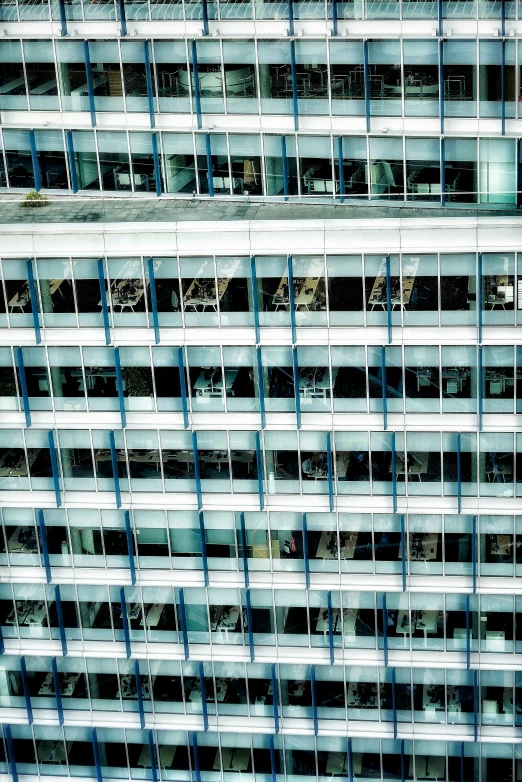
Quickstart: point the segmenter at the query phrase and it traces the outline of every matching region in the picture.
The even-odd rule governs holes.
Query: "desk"
[[[16,293],[10,300],[8,303],[12,313],[15,307],[19,308],[23,313],[24,307],[27,306],[30,301],[30,294],[29,287],[28,283],[25,283],[21,290]]]
[[[239,464],[246,464],[248,473],[249,475],[253,464],[255,456],[254,452],[248,451],[231,451],[231,462]]]
[[[414,561],[435,560],[437,556],[438,542],[438,533],[410,533],[409,544],[409,560]]]
[[[306,374],[300,375],[299,382],[299,392],[301,397],[305,398],[321,398],[325,399],[330,397],[331,389],[334,385],[339,369],[338,367],[332,368],[332,381],[330,381],[330,375],[328,367],[312,367]]]
[[[64,673],[61,678],[59,673],[60,692],[62,697],[72,697],[77,684],[82,674],[71,672],[69,673]],[[49,672],[43,681],[38,693],[39,696],[55,695],[53,675],[52,672]]]
[[[37,745],[37,752],[39,763],[59,764],[66,763],[66,754],[64,745],[62,741],[42,740]]]
[[[485,636],[485,645],[486,651],[497,652],[505,652],[505,631],[499,630],[494,630],[492,631],[486,631]]]
[[[430,684],[428,685],[423,685],[423,710],[445,710],[445,704],[444,685],[438,685]]]
[[[280,281],[278,287],[276,291],[272,297],[272,304],[277,312],[281,306],[284,310],[289,306],[289,301],[288,276],[283,276]]]
[[[441,195],[441,172],[439,167],[428,166],[415,170],[408,178],[408,184],[412,192],[420,195],[431,194]]]
[[[301,466],[303,475],[308,478],[321,479],[326,478],[328,474],[326,454],[322,452],[320,453],[314,453],[308,458],[303,461]]]
[[[421,481],[421,474],[427,473],[429,454],[426,452],[419,453],[415,452],[408,452],[407,458],[408,460],[408,479],[415,475],[417,476],[419,481]],[[405,474],[405,467],[403,459],[398,453],[396,456],[396,472],[397,476]]]
[[[356,624],[358,616],[359,609],[343,609],[343,635],[349,637],[355,638],[356,634]]]
[[[10,538],[8,540],[7,549],[9,553],[37,553],[38,551],[35,528],[30,527],[16,527]]]
[[[159,749],[159,766],[164,769],[169,769],[172,765],[177,747],[170,745],[162,745]],[[138,761],[138,766],[145,768],[151,768],[151,764],[150,753],[148,744],[144,744]]]
[[[498,715],[498,702],[495,700],[483,700],[482,703],[482,710],[481,708],[482,715],[490,715],[488,716]]]
[[[365,683],[353,684],[349,684],[347,692],[348,694],[348,707],[377,708],[377,686],[376,684],[364,682]]]
[[[235,381],[239,371],[238,369],[225,369],[225,386],[226,392],[228,396],[234,396],[234,392],[232,390],[232,386]],[[220,391],[222,396],[223,386],[223,382],[222,377],[214,385],[214,389]]]
[[[396,633],[405,635],[409,635],[417,630],[423,630],[425,639],[428,633],[432,634],[436,633],[437,627],[437,616],[438,612],[434,610],[427,610],[419,611],[413,610],[410,615],[408,611],[399,611],[397,620]]]
[[[144,295],[145,289],[142,283],[134,284],[129,280],[125,279],[118,283],[111,286],[111,299],[113,307],[119,306],[121,312],[125,308],[130,308],[134,313],[134,308]],[[101,306],[101,300],[98,305]],[[107,303],[111,306],[110,302]]]
[[[217,301],[221,301],[227,290],[230,280],[229,278],[222,278],[218,280],[217,297],[216,294],[215,282],[209,278],[205,278],[203,283],[196,277],[191,283],[184,296],[184,305],[186,310],[190,306],[194,311],[198,311],[198,307],[201,307],[203,312],[208,307],[212,308],[217,313]]]
[[[512,552],[513,542],[512,536],[508,534],[490,534],[491,548],[491,554],[498,556],[510,556]]]
[[[409,303],[412,295],[419,258],[413,258],[404,264],[402,274],[402,291],[392,289],[391,296],[392,310],[397,306],[402,308]],[[386,284],[386,262],[383,258],[379,267],[369,298],[368,304],[372,306],[373,311],[377,305],[385,311],[387,307]],[[391,283],[393,287],[393,280],[397,277],[393,277]]]
[[[445,757],[441,756],[426,756],[418,755],[414,757],[410,757],[409,768],[410,779],[414,777],[413,770],[413,764],[415,767],[416,780],[435,780],[444,779],[446,776],[445,765]]]
[[[211,630],[212,632],[235,629],[240,615],[240,606],[220,607],[211,606],[210,610],[211,616]]]
[[[329,752],[326,768],[326,775],[333,776],[335,775],[340,776],[346,775],[347,769],[347,753]],[[353,774],[358,775],[362,774],[362,753],[352,753],[352,768]]]
[[[259,559],[269,559],[269,554],[268,541],[267,544],[260,544],[251,546],[252,552],[252,557]],[[272,559],[280,559],[280,543],[277,539],[271,541],[271,545]]]
[[[328,609],[321,609],[317,620],[316,627],[316,632],[322,632],[328,635],[329,631],[328,614]],[[340,608],[332,608],[332,634],[338,630],[338,626],[340,618]]]
[[[199,459],[201,463],[216,464],[219,473],[221,470],[221,465],[225,463],[228,467],[228,453],[224,451],[199,451]]]
[[[156,628],[160,621],[165,605],[164,603],[158,603],[149,605],[147,611],[145,619],[145,626],[148,628]]]
[[[446,694],[447,698],[447,706],[448,712],[461,712],[460,692],[458,686],[448,685]]]
[[[21,76],[6,84],[0,86],[0,94],[11,94],[15,90],[21,87],[25,87],[25,80],[23,76]]]
[[[251,760],[250,753],[250,749],[246,748],[239,748],[221,747],[221,756],[223,771],[247,771]],[[217,771],[221,770],[221,764],[218,748],[214,762],[213,769]]]
[[[464,383],[470,375],[470,370],[462,367],[457,367],[455,368],[443,368],[442,373],[442,380],[446,382],[445,392],[450,395],[456,394],[462,392]]]
[[[296,309],[302,307],[307,310],[309,310],[313,300],[320,281],[320,277],[306,277],[299,290],[294,290],[294,302]],[[297,278],[294,282],[294,286],[297,281],[302,278]]]
[[[134,674],[125,674],[120,676],[120,693],[122,699],[131,700],[137,700],[136,680]],[[141,675],[140,678],[142,699],[146,700],[150,700],[150,686],[148,676]],[[152,685],[156,677],[152,675]]]
[[[338,545],[336,532],[323,531],[320,538],[316,553],[316,558],[335,560],[338,556]],[[353,559],[358,537],[358,532],[353,532],[349,533],[345,532],[340,532],[340,553],[341,559]]]

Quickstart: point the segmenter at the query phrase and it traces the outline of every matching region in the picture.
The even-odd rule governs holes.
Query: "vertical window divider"
[[[20,658],[20,668],[26,708],[28,723],[30,726],[33,722],[33,713],[32,709],[31,700],[25,658],[23,655]]]
[[[332,453],[331,432],[327,432],[326,435],[327,459],[328,486],[329,500],[329,509],[331,513],[334,509],[334,487],[333,470]]]
[[[387,389],[386,366],[386,350],[385,346],[381,346],[381,383],[382,395],[383,417],[383,428],[385,432],[387,429]]]
[[[72,134],[72,130],[66,130],[65,133],[68,157],[69,161],[69,167],[70,171],[72,192],[77,194],[78,190],[78,184],[76,168],[75,163],[74,143]]]
[[[38,158],[36,150],[35,138],[35,134],[33,129],[29,129],[29,139],[30,151],[32,163],[35,187],[34,188],[38,193],[41,189],[41,179]]]
[[[315,672],[315,665],[311,663],[310,668],[311,686],[312,708],[314,735],[317,736],[318,734],[318,724],[317,701],[316,685]]]
[[[147,261],[151,300],[152,310],[153,324],[155,336],[155,344],[160,344],[160,332],[157,302],[157,297],[155,277],[153,265],[153,258],[149,257]],[[152,134],[152,138],[156,139],[155,134]],[[157,154],[157,146],[156,148],[156,156]],[[156,159],[155,164],[156,166]]]
[[[388,343],[388,344],[392,344],[392,308],[391,285],[390,254],[386,254],[386,288],[387,310]],[[402,291],[401,293],[401,299],[402,297]]]
[[[124,0],[119,0],[119,11],[120,17],[121,37],[127,37],[127,24]]]
[[[116,506],[119,510],[121,506],[121,496],[119,476],[115,439],[114,430],[109,430],[109,440],[111,456],[111,460],[113,473],[114,488],[116,500]]]
[[[276,672],[276,665],[273,663],[271,666],[271,677],[272,681],[273,701],[274,732],[275,734],[279,734],[279,703],[278,682]]]
[[[461,782],[465,782],[465,778],[464,757],[465,757],[464,752],[464,742],[460,742],[460,774]]]
[[[194,467],[196,486],[196,490],[198,511],[202,510],[202,494],[200,473],[198,451],[197,434],[194,430],[192,433],[192,439],[194,462]]]
[[[55,692],[56,706],[58,714],[59,725],[62,726],[64,723],[63,707],[62,703],[61,690],[56,661],[56,657],[51,657],[51,664],[53,684]]]
[[[482,347],[480,344],[478,347],[478,373],[477,384],[478,406],[478,427],[480,433],[482,431],[483,423],[483,365]]]
[[[506,15],[505,0],[501,0],[501,32],[502,36],[505,36],[505,27]]]
[[[199,751],[198,747],[197,734],[194,730],[190,734],[190,741],[193,751],[194,762],[195,782],[201,782],[201,776],[199,756]]]
[[[188,406],[186,388],[186,379],[184,359],[183,351],[183,347],[179,346],[177,350],[178,366],[180,381],[180,389],[184,424],[184,428],[187,429],[189,425]]]
[[[247,615],[248,629],[248,635],[250,655],[250,662],[254,662],[255,658],[255,650],[253,633],[252,622],[252,614],[250,592],[248,587],[245,591],[245,598]]]
[[[291,255],[287,255],[288,277],[289,304],[292,338],[292,344],[296,345],[296,329],[295,306],[294,278],[293,271],[293,260]]]
[[[500,95],[501,117],[501,126],[502,128],[501,133],[504,137],[506,134],[506,41],[504,37],[501,42],[500,78]],[[502,16],[502,35],[504,35],[505,22],[504,15]],[[502,12],[504,13],[504,0],[502,0]]]
[[[391,445],[392,443],[391,455],[392,486],[393,504],[393,512],[396,513],[397,511],[397,488],[396,465],[396,436],[395,432],[391,432]],[[406,469],[406,462],[407,456],[406,451],[404,451],[405,471]]]
[[[97,263],[98,265],[98,276],[99,282],[101,303],[106,345],[111,344],[111,335],[108,309],[106,285],[104,266],[104,258],[99,258]]]
[[[446,204],[446,195],[445,190],[446,186],[445,163],[445,139],[442,135],[440,142],[441,166],[441,205],[443,208]]]
[[[251,254],[250,259],[251,277],[252,295],[253,311],[254,319],[255,341],[257,347],[260,343],[260,334],[259,311],[259,305],[257,293],[257,277],[255,256]]]
[[[474,669],[473,672],[473,689],[474,699],[473,697],[474,705],[474,741],[477,742],[478,738],[478,670]]]
[[[211,151],[211,138],[209,133],[205,133],[205,145],[207,161],[207,167],[208,173],[207,173],[209,196],[214,197],[215,193],[214,189],[213,176],[212,149]]]
[[[158,197],[162,195],[162,189],[161,170],[158,147],[158,137],[156,133],[152,131],[151,138],[154,170],[156,185],[156,194]]]
[[[200,535],[202,552],[202,561],[203,567],[204,581],[205,587],[208,587],[209,583],[208,561],[207,554],[207,547],[205,535],[204,518],[203,511],[199,510],[198,516],[199,520]]]
[[[400,745],[401,759],[401,782],[406,782],[406,771],[405,756],[404,739],[401,739]]]
[[[288,163],[286,148],[286,139],[285,135],[281,135],[281,154],[282,164],[283,184],[284,200],[288,201],[289,191]]]
[[[40,545],[42,558],[46,574],[46,579],[47,583],[51,583],[52,577],[51,570],[48,551],[47,538],[43,510],[38,508],[37,513],[38,524],[40,536]]]
[[[342,135],[339,135],[337,140],[338,144],[339,175],[340,203],[344,203],[345,189],[344,166],[343,139]],[[331,0],[336,5],[337,0]],[[333,35],[337,35],[336,31]],[[336,21],[335,24],[336,27]]]
[[[292,349],[293,367],[294,391],[296,414],[297,429],[301,430],[301,410],[299,390],[299,372],[297,352],[297,347],[294,345]]]
[[[32,311],[32,315],[35,334],[36,343],[41,344],[41,333],[38,309],[38,302],[36,290],[32,260],[30,257],[26,263],[27,267],[27,271],[29,291]]]
[[[465,597],[466,623],[466,667],[468,671],[470,668],[471,641],[471,632],[470,609],[470,597],[468,593]]]
[[[100,758],[99,747],[97,736],[97,730],[95,726],[91,730],[91,740],[96,771],[96,776],[97,782],[103,782]]]
[[[18,775],[11,732],[11,728],[9,724],[3,725],[4,736],[6,741],[9,768],[13,781],[14,782],[18,782]]]
[[[204,731],[208,731],[209,726],[208,719],[208,711],[206,699],[206,687],[204,671],[204,666],[201,660],[198,665],[199,671],[200,690],[201,694],[202,712]]]
[[[62,650],[62,654],[64,657],[67,656],[67,642],[66,637],[62,603],[61,598],[61,594],[59,585],[57,584],[54,588],[54,592],[59,630],[61,644]]]
[[[260,409],[261,429],[264,430],[266,426],[265,399],[263,382],[263,371],[261,351],[260,345],[256,345],[256,351],[258,378],[259,395]]]
[[[262,454],[259,431],[255,431],[255,446],[256,450],[257,472],[259,501],[260,511],[264,510],[264,478],[263,469]]]
[[[406,584],[407,583],[406,578],[407,575],[406,570],[406,554],[407,548],[406,544],[405,523],[405,517],[402,513],[400,517],[401,539],[401,554],[402,576],[402,591],[405,592],[407,591]]]
[[[132,533],[129,510],[124,510],[124,516],[126,539],[128,552],[129,566],[131,577],[131,584],[136,585],[136,577],[134,551]]]
[[[462,488],[462,481],[461,458],[461,433],[457,431],[457,504],[458,514],[462,513],[461,512]]]
[[[306,513],[302,513],[302,524],[303,546],[303,552],[305,575],[305,583],[307,591],[310,587],[310,577],[309,558],[308,547],[307,528],[307,524]]]
[[[271,733],[269,736],[269,746],[271,766],[271,778],[272,782],[277,782],[277,773],[275,761],[275,756],[274,737]]]
[[[203,32],[204,36],[209,36],[209,26],[208,11],[207,0],[201,0],[202,12],[203,28]]]
[[[147,734],[150,757],[151,767],[152,782],[157,782],[157,766],[155,749],[152,730],[149,729]]]
[[[53,430],[48,430],[48,445],[50,453],[51,466],[53,479],[54,488],[56,503],[56,507],[58,508],[62,505],[61,496],[60,484],[58,464]]]
[[[332,0],[332,32],[334,36],[338,36],[338,17],[337,0]]]
[[[61,29],[61,36],[64,37],[68,36],[67,23],[65,9],[65,4],[64,0],[59,0],[59,10]]]
[[[289,27],[289,35],[292,36],[294,35],[294,17],[293,0],[287,0],[288,9]]]
[[[22,400],[26,426],[27,428],[31,427],[31,415],[28,395],[27,382],[23,357],[23,347],[18,347],[15,352],[15,356],[20,380],[20,388],[22,395]]]
[[[398,727],[397,722],[397,716],[396,693],[396,671],[394,666],[391,670],[392,699],[392,706],[393,728],[393,735],[394,739],[397,739],[397,731]]]
[[[186,616],[184,593],[184,590],[181,586],[178,590],[179,600],[179,613],[181,624],[181,629],[183,641],[184,651],[184,659],[187,660],[189,659],[189,647],[187,627]]]
[[[149,42],[146,38],[143,42],[144,54],[145,71],[147,90],[148,105],[151,129],[155,128],[154,100],[153,87],[151,75],[149,46]]]
[[[5,644],[4,640],[3,633],[0,626],[0,655],[3,655],[5,652]]]
[[[354,782],[353,758],[352,749],[352,744],[351,737],[347,737],[347,758],[348,774],[349,782]]]
[[[473,594],[476,594],[477,578],[477,516],[473,514],[472,521],[472,572],[473,590]]]
[[[443,15],[442,11],[443,9],[442,4],[442,0],[437,0],[437,7],[438,29],[438,35],[442,37],[443,31],[443,20],[442,22]]]
[[[439,103],[440,125],[440,133],[442,138],[444,133],[445,121],[444,90],[444,50],[443,39],[439,37],[439,42],[438,46],[439,52]],[[439,12],[441,18],[442,13],[442,0],[438,0]],[[439,35],[442,36],[442,19],[440,18],[439,25]],[[440,192],[443,193],[442,187]]]
[[[295,42],[292,38],[290,42],[291,68],[292,76],[292,98],[293,104],[294,126],[295,131],[299,130],[298,95],[297,94],[296,65]],[[291,30],[290,35],[294,34],[293,29],[294,25],[293,20],[293,11],[292,0],[289,0],[289,13],[292,9],[292,14],[290,20],[290,24]]]
[[[124,641],[125,642],[126,654],[128,660],[131,656],[131,645],[128,619],[126,599],[125,594],[125,589],[122,585],[120,588],[120,602],[122,618]]]
[[[388,643],[387,626],[387,622],[386,593],[382,593],[382,611],[383,633],[383,641],[384,659],[384,663],[385,667],[388,667]]]
[[[201,102],[200,89],[198,65],[196,41],[195,39],[191,41],[191,52],[193,69],[194,79],[194,94],[196,114],[197,124],[197,128],[199,131],[202,127],[202,123]]]
[[[141,729],[145,729],[145,716],[141,683],[141,677],[139,665],[139,660],[135,658],[134,663],[134,672],[136,684],[136,691],[137,695],[138,707],[140,718],[140,723]]]
[[[482,263],[482,253],[478,253],[477,262],[477,321],[478,331],[477,335],[478,339],[478,344],[482,345],[482,334],[483,316],[482,318],[483,300]]]
[[[240,522],[240,533],[242,552],[244,578],[245,584],[245,588],[248,589],[249,587],[249,571],[248,566],[247,543],[245,523],[244,512],[241,511],[239,516]]]
[[[116,382],[117,388],[122,429],[126,429],[126,417],[124,397],[123,381],[121,369],[121,365],[119,347],[114,347],[114,357],[116,376]]]
[[[363,63],[364,85],[365,106],[366,124],[366,133],[370,132],[371,125],[370,114],[370,95],[369,70],[368,39],[363,39]]]
[[[91,124],[93,128],[96,127],[96,114],[94,98],[94,91],[92,71],[89,48],[89,44],[88,40],[84,40],[84,58],[85,62],[87,83],[89,104],[91,120]]]
[[[329,646],[330,664],[333,665],[335,660],[334,649],[333,623],[332,600],[332,596],[331,591],[327,591],[327,610],[328,624]]]

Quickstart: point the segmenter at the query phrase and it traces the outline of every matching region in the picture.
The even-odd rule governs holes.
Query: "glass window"
[[[368,432],[335,432],[335,466],[337,481],[337,490],[339,494],[348,494],[357,495],[370,493],[370,465],[368,439]]]
[[[478,186],[477,139],[451,138],[446,138],[444,142],[445,154],[445,189],[447,201],[453,201],[467,203],[473,203],[477,201]],[[489,164],[485,161],[485,171]],[[487,149],[484,156],[487,162]],[[484,190],[488,190],[485,183]]]
[[[150,47],[148,41],[139,42],[121,41],[121,54],[125,92],[125,103],[127,112],[149,112],[149,105],[144,46]],[[150,64],[150,76],[153,92],[151,98],[155,97],[153,68]]]
[[[23,357],[25,376],[30,405],[31,410],[51,410],[52,406],[51,391],[48,372],[45,348],[41,347],[25,347],[23,350]],[[17,366],[19,388],[20,384],[19,370]]]
[[[490,325],[500,325],[513,323],[514,300],[514,254],[503,254],[483,253],[482,258],[482,291],[483,323]]]
[[[297,165],[296,158],[296,143],[295,136],[271,136],[265,135],[264,140],[265,168],[266,172],[265,177],[267,195],[298,195]],[[286,168],[283,163],[283,158],[286,158]]]
[[[290,325],[290,311],[288,269],[286,256],[275,256],[261,257],[257,256],[256,261],[257,287],[257,296],[260,326]]]
[[[159,454],[158,436],[156,431],[138,431],[128,429],[126,433],[127,450],[129,470],[131,481],[131,489],[135,491],[148,491],[163,492],[163,487],[161,468],[161,462]]]
[[[226,432],[210,431],[198,431],[197,436],[199,467],[202,491],[217,492],[230,492],[229,450]]]
[[[259,108],[258,104],[256,71],[255,64],[255,47],[253,41],[223,41],[223,54],[227,109],[229,113],[258,113]]]
[[[62,39],[56,41],[56,47],[62,111],[89,111],[89,102],[86,70],[83,47],[83,41],[74,41]]]
[[[194,146],[192,134],[163,133],[162,136],[165,170],[166,187],[168,193],[195,193],[197,188],[195,168]]]
[[[328,283],[328,301],[330,322],[330,326],[347,325],[361,325],[363,320],[362,260],[360,256],[337,256],[327,255]]]
[[[435,117],[439,115],[439,84],[438,61],[438,42],[434,40],[430,41],[404,40],[404,81],[405,103],[405,116]]]
[[[290,347],[262,347],[262,361],[265,398],[265,407],[267,411],[273,410],[278,411],[295,411],[294,371],[292,351]]]
[[[438,515],[427,515],[408,514],[408,540],[406,557],[410,574],[421,574],[442,575],[443,570],[442,529],[442,517]],[[424,637],[428,634],[442,638],[444,634],[442,629],[443,619],[442,615],[443,599],[441,594],[433,598],[437,604],[437,613],[440,609],[441,617],[430,616],[430,621],[424,616],[424,627],[421,621],[423,617],[419,617],[414,632],[418,638]],[[430,595],[412,595],[411,607],[413,612],[416,608],[429,608]],[[441,641],[440,645],[430,644],[430,648],[443,648]],[[438,619],[440,619],[440,627],[438,628]]]
[[[476,258],[475,254],[468,253],[464,254],[440,255],[441,322],[442,326],[455,325],[475,325],[477,321],[477,295]]]
[[[222,326],[236,326],[253,325],[253,310],[251,274],[251,265],[249,257],[216,257],[217,279],[219,298],[220,321]]]
[[[190,432],[184,431],[161,431],[160,436],[165,484],[165,491],[188,492],[196,492],[194,464],[194,454],[192,446],[192,440]]]
[[[53,45],[51,40],[43,40],[39,41],[23,41],[23,47],[29,95],[30,110],[59,110],[59,104],[56,72],[55,68]]]
[[[79,347],[48,347],[48,353],[51,379],[55,410],[86,410],[85,391],[85,384]]]
[[[280,432],[265,431],[264,435],[266,467],[268,493],[294,494],[300,492],[299,479],[300,472],[297,445],[297,432],[286,431],[284,435]]]
[[[164,190],[161,171],[156,172],[156,165],[153,150],[152,134],[143,132],[132,132],[129,134],[133,176],[133,186],[135,192],[155,192]]]
[[[118,394],[116,384],[116,375],[114,353],[113,348],[84,348],[83,353],[87,394],[90,410],[119,410]]]
[[[229,139],[233,194],[260,195],[263,191],[261,155],[261,141],[260,136],[250,135],[230,134]]]
[[[412,412],[439,412],[440,404],[440,384],[439,351],[438,346],[408,347],[404,348],[406,406],[406,410]]]
[[[131,191],[132,187],[127,134],[119,131],[98,131],[97,139],[103,187],[104,190],[116,190]]]
[[[60,429],[58,433],[58,443],[60,450],[62,472],[65,490],[80,491],[95,491],[95,484],[91,443],[89,430],[68,430]]]
[[[475,41],[451,40],[445,40],[443,44],[444,82],[444,113],[446,117],[475,117],[477,113],[477,54]]]
[[[185,42],[180,40],[175,41],[154,41],[154,54],[158,84],[158,103],[160,112],[176,113],[190,112],[190,98],[186,48]],[[161,8],[167,7],[163,3]],[[175,7],[173,3],[169,7]]]
[[[348,116],[363,116],[365,112],[365,99],[363,57],[363,46],[362,41],[351,40],[341,41],[330,40],[330,70],[332,105],[332,114]]]
[[[19,188],[34,189],[35,182],[28,130],[11,130],[7,129],[3,131],[3,142],[9,180],[9,187],[14,188]]]
[[[217,114],[224,114],[224,92],[223,87],[224,81],[221,60],[221,49],[219,41],[199,40],[197,46],[198,79],[201,109],[202,113]],[[192,87],[195,92],[193,65],[192,66]]]
[[[402,88],[400,42],[392,40],[370,40],[368,44],[369,78],[370,106],[370,112],[372,116],[402,116]]]
[[[192,410],[223,411],[225,392],[232,392],[232,386],[235,379],[230,371],[225,377],[223,383],[223,373],[221,361],[221,347],[188,347],[187,352],[192,400]]]
[[[460,433],[460,492],[462,496],[477,496],[477,466],[476,433]],[[458,477],[459,467],[459,442],[457,433],[443,433],[444,487],[444,494],[455,496],[459,493]]]
[[[513,497],[513,470],[514,466],[513,441],[512,433],[483,433],[479,434],[480,450],[480,492],[481,496],[508,497]]]
[[[178,365],[180,348],[170,347],[162,347],[154,346],[152,350],[154,381],[157,410],[162,411],[173,410],[178,411],[182,411],[181,386],[181,380],[184,382],[187,399],[189,396],[185,373],[180,379],[179,364]]]
[[[223,347],[223,360],[224,364],[226,401],[228,411],[252,411],[260,409],[259,400],[259,384],[263,380],[259,378],[256,352],[254,347],[249,346],[241,347]]]
[[[259,78],[261,103],[261,110],[263,114],[293,114],[292,85],[292,76],[290,42],[283,40],[276,41],[258,41]],[[267,170],[268,179],[271,173]]]
[[[178,262],[176,258],[153,258],[153,271],[155,283],[156,301],[159,325],[172,327],[181,326],[182,321],[181,310],[181,301],[179,279]],[[149,317],[149,326],[153,326],[152,305],[149,275],[149,261],[148,258],[145,262],[145,271]]]
[[[335,192],[355,197],[368,198],[368,189],[367,142],[366,137],[345,136],[339,138],[338,142],[334,142],[334,161],[336,185]],[[343,164],[344,190],[340,178],[339,162],[342,158]]]
[[[260,470],[262,470],[262,465],[258,463],[255,432],[241,432],[229,431],[231,455],[231,461],[233,484],[233,488],[235,492],[246,492],[253,493],[259,491],[258,476]]]
[[[442,346],[442,406],[443,412],[476,412],[477,386],[477,352],[475,347],[467,346]]]
[[[89,54],[93,81],[95,110],[101,112],[115,111],[120,112],[124,110],[123,91],[118,41],[89,41]]]
[[[222,285],[216,296],[216,284],[214,258],[180,258],[180,265],[182,292],[185,321],[185,326],[217,326],[218,322],[217,307],[217,295],[221,299],[226,291],[226,286]]]
[[[26,82],[25,81],[20,42],[16,40],[8,41],[4,40],[0,42],[0,108],[4,110],[18,109],[27,110]],[[0,184],[5,187],[5,181]]]
[[[18,394],[13,363],[12,349],[8,347],[4,347],[0,349],[0,409],[5,410],[19,410]]]
[[[471,575],[473,566],[472,563],[472,517],[468,516],[457,516],[446,514],[444,520],[444,547],[445,573],[449,575]],[[448,639],[451,635],[448,627]]]
[[[196,139],[196,146],[198,167],[199,187],[201,193],[210,194],[210,183],[209,176],[212,175],[212,183],[215,194],[230,194],[232,184],[230,174],[226,134],[217,134],[209,135],[197,134]]]
[[[482,382],[483,404],[483,411],[487,413],[513,413],[514,387],[514,357],[513,346],[483,346],[482,351],[482,361],[483,375]]]
[[[72,141],[74,152],[74,161],[77,185],[79,190],[100,190],[100,184],[94,131],[86,131],[72,130]]]
[[[328,71],[325,41],[305,41],[297,39],[295,43],[296,75],[296,89],[299,115],[324,115],[329,114],[328,85]],[[289,86],[293,87],[291,79]]]
[[[504,43],[502,41],[482,40],[479,43],[480,93],[479,113],[481,117],[500,117],[502,113],[503,88],[502,83],[502,64]]]
[[[154,393],[149,347],[137,347],[129,348],[121,347],[120,352],[120,359],[123,387],[123,393],[125,400],[125,409],[132,411],[154,411],[155,407],[154,400]]]
[[[334,192],[332,178],[331,153],[331,141],[329,137],[300,135],[299,140],[299,164],[301,177],[300,182],[301,194],[306,196],[321,195]]]
[[[403,141],[401,137],[390,138],[370,137],[370,182],[372,199],[404,199],[403,155]]]
[[[480,203],[516,204],[516,150],[512,139],[483,139],[480,143]]]
[[[441,195],[440,140],[431,138],[406,138],[406,196],[408,200],[417,201],[440,201]]]
[[[107,262],[110,281],[110,289],[108,293],[108,306],[112,308],[113,321],[116,327],[135,326],[147,326],[146,303],[146,288],[143,276],[142,262],[140,258],[109,258]]]

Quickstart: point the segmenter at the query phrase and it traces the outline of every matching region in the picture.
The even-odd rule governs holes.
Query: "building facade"
[[[295,782],[315,778],[481,782],[522,780],[522,589],[522,441],[518,417],[522,412],[522,223],[519,216],[520,9],[508,0],[273,2],[29,2],[0,0],[0,778],[14,782],[69,777],[98,781],[124,779],[181,782]],[[20,199],[32,189],[52,198],[42,209],[23,208]]]

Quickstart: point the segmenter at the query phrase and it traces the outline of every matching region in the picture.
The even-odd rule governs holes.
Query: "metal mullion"
[[[152,348],[153,346],[149,346],[150,350],[151,370],[152,380],[154,399],[155,413],[159,412],[158,410],[157,397],[154,368]]]
[[[298,197],[300,198],[308,194],[303,194],[301,191],[301,179],[300,172],[301,168],[300,163],[299,142],[300,134],[295,132],[291,135],[293,135],[295,140],[296,154],[295,161],[296,159],[296,174],[298,189]],[[287,159],[288,161],[288,154]]]
[[[75,309],[76,324],[75,328],[79,329],[79,319],[78,300],[75,281],[74,269],[74,265],[70,256],[69,260],[71,272],[71,279],[73,291],[73,297]],[[84,379],[84,395],[86,393],[85,377]],[[83,363],[82,365],[82,372],[83,370]]]
[[[230,184],[229,189],[231,197],[234,195],[233,190],[233,186],[232,169],[231,165],[230,144],[230,134],[228,131],[225,135],[226,139],[226,146],[227,150],[228,164]]]
[[[262,188],[263,194],[268,195],[267,180],[265,168],[264,140],[264,134],[260,132],[259,137],[260,135],[261,168]],[[261,105],[260,98],[259,100],[259,106]]]
[[[403,48],[402,41],[399,42],[400,54],[401,83],[402,88],[401,95],[401,118],[405,118],[405,91],[404,68],[404,53]],[[406,178],[404,175],[403,182],[403,186],[406,190]],[[401,20],[402,18],[402,2],[401,4]],[[405,136],[403,135],[402,141],[405,142]]]
[[[24,455],[25,457],[26,463],[28,467],[28,471],[29,487],[30,485],[29,491],[32,492],[33,490],[31,478],[31,471],[29,465],[26,442],[25,433],[27,431],[24,427],[22,430]],[[11,558],[9,554],[8,559],[11,566]]]
[[[364,360],[365,382],[366,404],[366,409],[365,413],[369,415],[370,409],[369,384],[369,366],[368,353],[369,345],[363,345],[364,355]]]
[[[366,136],[366,164],[368,173],[367,192],[366,197],[368,201],[370,201],[371,195],[371,175],[370,152],[370,138],[367,131]],[[365,295],[365,289],[363,284],[363,295]],[[366,326],[366,322],[364,325]]]
[[[1,154],[3,162],[4,170],[6,178],[6,188],[10,187],[9,186],[9,179],[7,162],[5,156],[5,150],[3,142],[3,133],[0,127],[0,138]]]
[[[56,48],[56,39],[51,39],[53,50],[54,63],[55,67],[55,71],[58,77],[59,70],[58,67],[58,62]],[[62,102],[62,98],[61,91],[58,84],[58,78],[57,81],[57,93],[59,105],[59,111],[62,112],[64,111]]]
[[[98,145],[97,132],[95,128],[94,130],[95,149],[98,175],[98,180],[100,184],[100,192],[103,192],[104,187],[103,184],[103,180],[101,175],[101,171],[99,151]]]
[[[29,83],[27,77],[26,65],[25,56],[24,45],[24,41],[21,41],[21,58],[22,63],[25,82],[27,107],[26,110],[30,112],[31,110],[29,96],[30,91],[29,88]],[[5,168],[6,172],[7,172],[7,167]]]
[[[133,193],[135,192],[134,181],[134,171],[133,166],[132,155],[130,147],[130,138],[129,131],[127,128],[124,132],[126,137],[127,143],[127,152],[129,163],[129,167],[131,174],[130,178],[131,180],[131,192]]]
[[[200,188],[199,171],[198,156],[196,140],[200,135],[191,130],[192,134],[194,154],[194,166],[196,182],[196,193],[200,196]]]
[[[220,53],[220,70],[222,79],[222,83],[223,87],[222,89],[223,95],[224,113],[225,117],[228,113],[227,101],[226,90],[226,78],[224,66],[223,49],[223,42],[222,38],[218,38],[218,42]],[[220,3],[217,3],[218,7],[218,15],[220,15]]]

